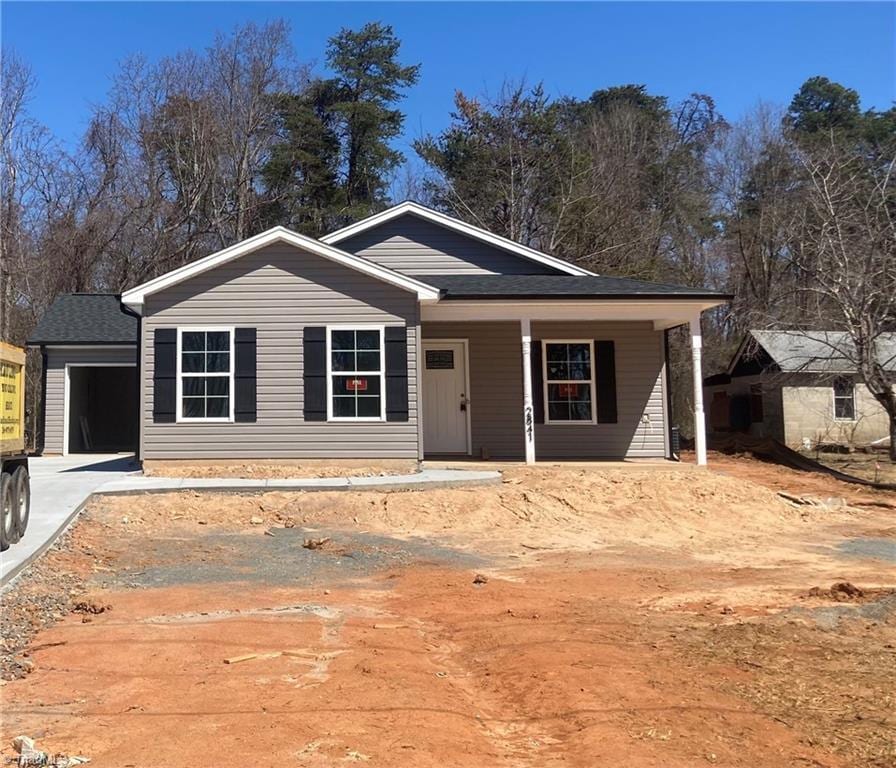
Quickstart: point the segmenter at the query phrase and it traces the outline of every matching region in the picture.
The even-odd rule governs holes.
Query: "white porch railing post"
[[[526,464],[535,464],[534,414],[532,384],[531,335],[531,320],[527,318],[520,321],[521,326],[523,391],[523,418],[525,453]]]
[[[707,457],[705,419],[703,400],[702,367],[702,336],[700,316],[699,313],[688,321],[690,330],[693,370],[694,402],[694,428],[696,455],[696,461],[698,465],[707,465]]]

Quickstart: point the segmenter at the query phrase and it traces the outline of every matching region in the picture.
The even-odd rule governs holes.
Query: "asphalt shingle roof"
[[[137,344],[138,322],[136,317],[123,311],[118,296],[110,294],[65,294],[58,297],[48,309],[28,339],[30,345],[77,344]]]
[[[855,365],[849,361],[855,358],[855,348],[848,334],[844,332],[831,331],[765,330],[751,330],[751,334],[782,372],[850,372],[855,370]],[[896,370],[896,333],[884,333],[879,338],[877,344],[879,359],[885,370]]]
[[[650,298],[670,299],[681,298],[727,300],[730,295],[706,289],[655,283],[624,278],[599,276],[544,275],[418,275],[416,279],[443,290],[445,299],[545,299],[601,298],[610,299]]]

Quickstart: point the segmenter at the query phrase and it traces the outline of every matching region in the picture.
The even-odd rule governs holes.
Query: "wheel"
[[[9,536],[10,529],[12,528],[12,511],[11,507],[12,495],[12,482],[11,475],[4,471],[0,476],[0,551],[7,550],[11,542]]]
[[[13,515],[17,541],[24,535],[30,518],[30,477],[26,466],[19,466],[12,476],[12,485],[14,490]]]

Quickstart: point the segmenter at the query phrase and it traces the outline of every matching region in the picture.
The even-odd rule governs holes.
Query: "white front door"
[[[424,449],[427,454],[446,454],[469,453],[468,431],[468,393],[466,389],[466,344],[462,341],[431,341],[423,341],[423,415]]]

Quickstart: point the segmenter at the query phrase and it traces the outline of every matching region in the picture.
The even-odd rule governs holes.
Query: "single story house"
[[[411,202],[405,202],[317,240],[279,226],[116,295],[62,295],[35,329],[29,344],[42,348],[45,364],[43,449],[47,454],[133,448],[142,461],[385,458],[420,460],[432,456],[469,456],[511,460],[664,457],[670,452],[669,385],[664,337],[666,329],[688,323],[697,373],[694,378],[700,458],[704,462],[700,315],[730,298],[715,291],[603,276]]]
[[[762,437],[772,437],[794,448],[810,447],[822,443],[849,445],[867,444],[890,434],[887,413],[865,386],[850,359],[853,347],[847,333],[833,331],[752,330],[744,338],[725,372],[704,379],[705,397],[708,402],[710,430],[714,434],[741,432]],[[880,338],[879,349],[885,369],[896,375],[896,334],[890,333]]]

